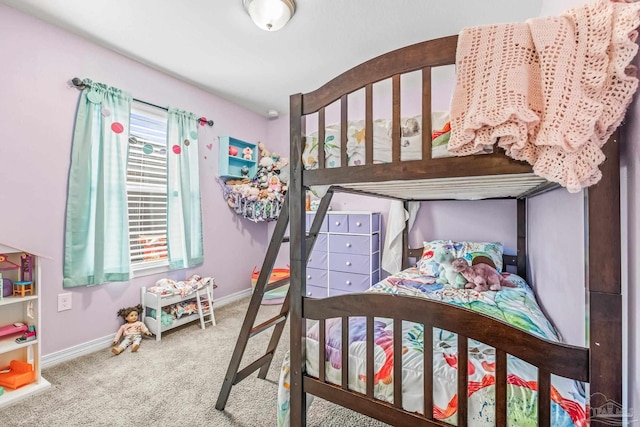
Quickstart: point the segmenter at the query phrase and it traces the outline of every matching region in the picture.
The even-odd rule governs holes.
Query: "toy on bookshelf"
[[[11,261],[6,254],[0,254],[0,271],[15,270],[20,269],[20,265],[17,264]]]
[[[7,335],[15,334],[28,331],[28,326],[22,323],[14,323],[12,324],[0,327],[0,338]]]
[[[23,252],[20,257],[20,281],[13,281],[13,290],[12,295],[24,297],[26,294],[32,295],[34,294],[33,271],[33,259],[30,254]]]
[[[37,338],[35,328],[32,324],[23,334],[22,336],[15,339],[16,343],[20,344],[35,340]]]
[[[33,282],[29,281],[15,281],[17,282],[13,282],[13,296],[19,296],[23,297],[28,294],[33,296]]]
[[[24,251],[20,256],[20,264],[11,261],[6,254],[0,254],[0,299],[7,296],[18,295],[23,297],[28,294],[34,295],[33,270],[33,256]],[[19,280],[12,281],[2,276],[2,271],[15,271],[19,271]]]
[[[0,372],[0,386],[6,387],[14,390],[20,387],[35,381],[35,373],[32,364],[16,360],[12,360],[9,366],[1,369]]]
[[[7,296],[11,296],[13,293],[13,289],[11,281],[2,277],[2,271],[19,270],[21,266],[11,261],[6,254],[0,254],[0,299]]]
[[[21,267],[20,273],[21,281],[26,281],[33,282],[33,256],[25,252],[24,251],[21,255],[21,264],[20,269]]]

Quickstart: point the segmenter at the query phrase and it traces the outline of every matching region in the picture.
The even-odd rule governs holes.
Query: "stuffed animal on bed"
[[[464,283],[463,279],[452,267],[452,263],[455,258],[452,252],[445,248],[437,248],[434,253],[434,261],[439,264],[438,268],[439,272],[439,276],[435,283],[444,284],[449,284],[453,286],[458,286]]]
[[[456,273],[460,273],[467,281],[465,288],[474,290],[480,292],[491,290],[501,290],[502,287],[511,287],[513,288],[518,287],[502,277],[494,267],[483,263],[479,263],[474,265],[469,265],[466,259],[462,258],[455,258],[451,264],[453,269]]]

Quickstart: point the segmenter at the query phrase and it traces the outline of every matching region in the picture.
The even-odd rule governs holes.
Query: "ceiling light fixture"
[[[295,4],[294,0],[243,0],[243,4],[254,23],[260,28],[266,31],[276,31],[282,28],[291,18],[295,12]]]

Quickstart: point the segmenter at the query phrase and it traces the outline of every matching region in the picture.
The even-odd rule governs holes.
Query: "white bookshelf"
[[[40,257],[34,253],[9,246],[0,243],[0,254],[7,255],[7,260],[20,265],[20,257],[23,252],[29,253],[32,257],[32,278],[34,289],[33,295],[17,296],[8,296],[0,298],[0,328],[18,322],[35,328],[37,339],[22,343],[17,343],[15,339],[22,336],[23,332],[5,335],[0,337],[0,369],[7,368],[12,360],[17,360],[31,364],[35,373],[35,380],[31,383],[20,387],[14,390],[8,387],[3,387],[3,392],[0,396],[0,408],[4,408],[32,395],[45,390],[50,387],[50,383],[41,376],[41,339],[40,320],[41,303],[40,298],[42,282],[40,271]],[[13,281],[20,280],[20,269],[0,271],[3,277]]]

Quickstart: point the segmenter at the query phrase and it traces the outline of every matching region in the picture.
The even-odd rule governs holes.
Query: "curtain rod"
[[[85,89],[87,87],[80,78],[75,77],[70,81],[76,89],[81,90]],[[133,98],[134,101],[138,102],[154,107],[168,111],[168,108],[144,101],[139,99]],[[200,117],[198,120],[199,124],[203,125],[206,124],[213,127],[214,124],[213,120],[208,120],[204,117]]]

